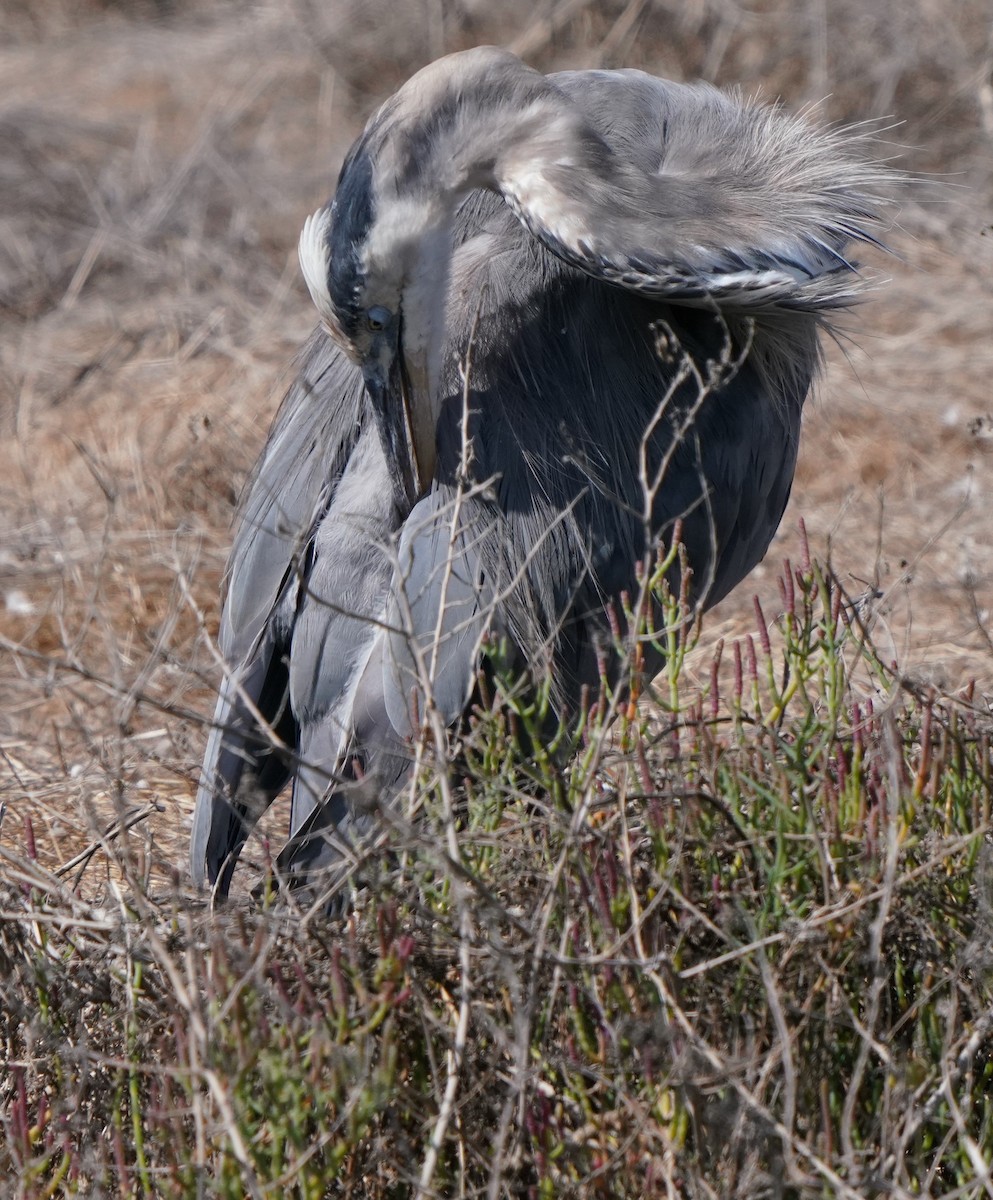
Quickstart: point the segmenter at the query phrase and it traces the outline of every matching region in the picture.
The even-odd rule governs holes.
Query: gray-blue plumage
[[[345,161],[334,204],[308,221],[300,248],[305,274],[327,329],[314,333],[245,496],[229,570],[219,646],[231,672],[221,688],[194,818],[192,872],[224,895],[247,830],[292,777],[291,837],[278,866],[301,878],[347,854],[349,839],[402,784],[428,692],[444,723],[456,723],[472,696],[484,633],[503,637],[520,668],[551,673],[558,709],[576,708],[583,685],[595,686],[609,629],[606,607],[636,590],[636,565],[680,519],[697,603],[715,604],[762,558],[781,518],[793,479],[802,407],[817,365],[823,311],[851,302],[854,285],[845,244],[871,238],[876,174],[851,158],[845,139],[705,87],[669,84],[638,72],[574,72],[543,78],[503,52],[479,49],[432,64],[379,109]],[[664,480],[646,507],[643,475],[665,463]],[[648,646],[647,669],[661,665]]]

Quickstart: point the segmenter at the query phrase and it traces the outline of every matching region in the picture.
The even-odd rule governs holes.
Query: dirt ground
[[[780,561],[798,553],[797,521],[804,519],[815,554],[829,557],[851,594],[870,594],[876,644],[917,682],[954,690],[975,679],[977,704],[993,691],[993,209],[993,2],[973,0],[940,10],[933,0],[883,4],[870,16],[853,3],[539,3],[486,6],[475,0],[317,4],[317,0],[263,0],[259,5],[13,0],[0,24],[0,380],[0,840],[51,865],[66,864],[113,820],[136,819],[136,844],[163,885],[184,877],[186,829],[217,669],[209,647],[235,500],[314,315],[296,266],[295,245],[302,219],[329,195],[341,155],[373,106],[418,65],[445,51],[492,40],[511,45],[537,66],[635,65],[677,78],[701,76],[804,105],[833,120],[882,119],[881,152],[925,178],[905,187],[889,240],[895,255],[870,263],[882,281],[828,354],[825,374],[807,414],[793,500],[765,564],[707,619],[701,665],[714,642],[752,629],[752,594],[774,615]]]

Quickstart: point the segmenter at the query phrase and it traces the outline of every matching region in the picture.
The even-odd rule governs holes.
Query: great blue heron
[[[845,246],[872,238],[880,173],[853,154],[849,137],[702,85],[676,85],[637,71],[581,71],[542,76],[505,51],[484,47],[444,58],[420,71],[376,112],[344,161],[333,202],[308,220],[300,244],[301,265],[321,318],[247,490],[229,568],[219,645],[230,672],[221,685],[192,826],[192,871],[224,895],[247,832],[285,784],[293,779],[291,836],[279,868],[302,877],[341,854],[376,802],[389,803],[409,769],[410,743],[428,702],[449,726],[463,715],[478,677],[483,634],[499,633],[519,667],[551,671],[559,710],[576,706],[583,685],[597,685],[610,604],[636,588],[638,565],[679,519],[697,605],[717,602],[762,558],[783,514],[794,472],[802,406],[817,365],[824,314],[850,303],[859,288]],[[646,502],[646,463],[664,476]],[[646,671],[660,667],[658,651],[647,645]]]

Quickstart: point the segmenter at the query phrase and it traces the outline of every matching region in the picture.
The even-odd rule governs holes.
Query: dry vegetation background
[[[794,551],[799,516],[852,593],[877,589],[875,639],[909,674],[941,690],[977,678],[980,696],[993,689],[993,552],[989,512],[993,482],[993,4],[988,0],[896,0],[870,8],[852,0],[631,0],[486,3],[448,0],[263,0],[250,6],[203,0],[105,3],[83,0],[5,0],[0,48],[0,789],[5,808],[0,838],[23,848],[29,817],[35,852],[49,867],[68,863],[115,813],[140,817],[147,868],[164,885],[184,878],[186,830],[217,668],[203,634],[216,630],[219,584],[238,489],[260,446],[291,361],[314,319],[296,267],[295,242],[303,217],[329,194],[342,153],[373,106],[416,67],[441,53],[489,40],[509,44],[537,67],[634,65],[677,78],[707,78],[816,108],[826,120],[887,119],[882,152],[926,179],[905,189],[887,284],[848,324],[852,337],[829,349],[827,373],[808,415],[793,502],[766,565],[707,621],[707,640],[735,635],[750,618],[753,590],[775,611],[778,560]],[[99,862],[85,880],[99,884]]]

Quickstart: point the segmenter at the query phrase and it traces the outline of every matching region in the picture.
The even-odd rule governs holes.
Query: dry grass
[[[251,8],[207,0],[118,3],[16,0],[3,15],[10,35],[0,45],[0,430],[0,684],[0,847],[55,870],[104,837],[111,824],[135,819],[126,862],[102,849],[63,877],[100,902],[111,882],[146,890],[156,904],[183,893],[189,812],[217,668],[205,644],[216,625],[219,583],[236,495],[261,442],[292,357],[314,320],[294,263],[301,218],[329,193],[340,156],[372,105],[424,60],[483,40],[510,43],[539,67],[630,64],[677,77],[704,76],[800,104],[817,102],[830,120],[893,117],[902,166],[937,178],[908,189],[889,286],[851,320],[851,340],[830,349],[827,375],[807,419],[793,502],[768,563],[708,621],[705,641],[686,668],[705,680],[712,646],[752,629],[751,591],[776,613],[778,561],[796,554],[799,515],[851,593],[876,588],[874,640],[907,679],[949,692],[976,678],[975,701],[993,690],[993,551],[989,527],[993,433],[993,4],[986,0],[863,3],[750,0],[519,3],[268,0]]]

